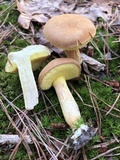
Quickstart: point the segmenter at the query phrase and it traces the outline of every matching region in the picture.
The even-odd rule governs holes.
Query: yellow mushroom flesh
[[[27,110],[31,110],[35,108],[33,107],[38,104],[38,91],[37,86],[35,81],[33,71],[31,70],[34,70],[39,67],[44,60],[50,56],[50,52],[48,48],[42,45],[33,45],[29,46],[20,51],[14,52],[9,53],[8,56],[8,60],[5,67],[5,71],[7,72],[14,73],[18,72],[20,80],[23,93],[24,103],[25,101],[25,107]]]

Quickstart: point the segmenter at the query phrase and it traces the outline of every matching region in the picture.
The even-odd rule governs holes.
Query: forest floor
[[[63,1],[61,0],[53,1],[45,0],[40,3],[40,0],[27,1],[23,0],[18,1],[13,0],[9,1],[0,0],[0,107],[0,159],[7,160],[39,160],[109,160],[119,160],[120,154],[120,2],[107,0],[105,1],[79,1],[67,0]],[[79,107],[82,117],[87,125],[97,128],[97,132],[89,143],[78,150],[75,150],[69,143],[69,137],[71,136],[72,132],[69,126],[65,122],[55,90],[52,88],[46,91],[41,91],[38,86],[39,94],[39,103],[32,111],[28,111],[25,109],[21,85],[18,74],[5,73],[5,67],[7,60],[8,53],[21,50],[29,45],[40,44],[47,46],[51,50],[51,55],[34,73],[36,83],[40,72],[44,67],[48,63],[53,59],[65,56],[64,51],[61,55],[61,49],[56,48],[46,41],[42,33],[43,28],[48,19],[56,14],[72,13],[83,14],[94,22],[96,29],[96,34],[92,41],[88,43],[85,47],[81,49],[81,53],[85,53],[89,57],[98,62],[105,65],[104,69],[97,70],[95,65],[92,65],[92,60],[89,64],[85,62],[82,66],[82,71],[80,77],[74,81],[68,81],[69,88]],[[8,136],[10,135],[15,136],[15,135],[19,136],[19,140],[16,142],[11,142],[6,140],[2,141],[2,135]]]

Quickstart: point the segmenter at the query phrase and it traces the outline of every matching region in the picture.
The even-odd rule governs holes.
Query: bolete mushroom
[[[96,29],[92,21],[85,17],[81,15],[75,14],[65,14],[61,15],[55,16],[48,20],[44,27],[43,32],[43,33],[45,37],[49,42],[55,46],[64,50],[65,50],[66,53],[68,58],[72,58],[77,60],[81,65],[82,61],[82,60],[79,49],[83,47],[90,41],[91,41],[94,36],[96,32]]]
[[[44,60],[48,58],[50,56],[50,52],[48,48],[42,45],[31,45],[19,51],[15,52],[10,52],[8,55],[8,60],[5,67],[5,71],[8,72],[12,73],[16,73],[18,72],[21,84],[22,89],[23,91],[23,95],[25,104],[25,108],[28,110],[30,110],[34,109],[34,106],[38,104],[38,91],[36,83],[34,77],[32,69],[33,70],[34,70],[38,68]]]
[[[75,149],[77,149],[81,147],[89,141],[92,137],[94,135],[92,131],[84,122],[81,116],[79,108],[69,89],[67,85],[66,80],[69,80],[79,76],[81,71],[81,68],[78,62],[75,60],[71,58],[56,58],[47,64],[41,71],[38,78],[38,83],[39,87],[43,90],[47,90],[52,86],[53,86],[55,90],[59,100],[61,107],[65,120],[69,126],[73,129],[74,133],[74,134],[71,138],[73,144]],[[81,145],[81,141],[77,141],[77,140],[79,136],[82,138],[82,143]],[[87,138],[86,136],[87,134]]]

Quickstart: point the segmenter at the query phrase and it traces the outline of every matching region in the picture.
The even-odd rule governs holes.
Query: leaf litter
[[[74,1],[56,0],[58,1],[50,0],[28,0],[29,1],[21,0],[17,0],[17,8],[20,13],[20,15],[18,19],[18,21],[22,27],[28,29],[30,25],[30,21],[36,21],[43,24],[47,22],[49,18],[50,18],[57,15],[69,13],[75,13],[83,15],[87,17],[93,21],[94,22],[96,22],[98,18],[102,18],[104,20],[109,23],[116,24],[120,24],[119,11],[119,10],[117,7],[115,13],[112,13],[112,11],[113,1],[107,1],[103,0],[90,2],[86,2],[81,4],[79,1]]]
[[[99,0],[101,1],[94,0],[93,2],[89,2],[89,3],[86,1],[82,3],[78,2],[80,1],[76,1],[56,0],[58,1],[50,0],[51,1],[45,0],[37,0],[27,1],[21,0],[19,1],[17,0],[17,9],[20,13],[18,20],[18,22],[23,28],[28,29],[29,29],[30,25],[30,22],[33,21],[39,22],[40,25],[42,25],[39,30],[40,31],[35,34],[37,40],[38,38],[38,43],[45,45],[51,49],[51,51],[54,51],[58,53],[64,52],[61,49],[57,48],[49,43],[45,38],[43,35],[43,29],[44,25],[51,17],[62,14],[71,13],[81,14],[81,15],[85,16],[91,20],[95,23],[97,22],[99,18],[101,18],[110,26],[117,24],[117,25],[120,24],[119,20],[119,16],[118,11],[119,13],[118,7],[116,8],[115,13],[112,13],[112,9],[114,4],[113,2],[108,0],[107,1]],[[87,65],[88,65],[95,70],[99,71],[98,72],[105,69],[105,65],[98,62],[92,58],[90,60],[90,58],[86,56],[82,56],[83,60],[85,63],[88,62]],[[93,65],[94,63],[94,67]]]

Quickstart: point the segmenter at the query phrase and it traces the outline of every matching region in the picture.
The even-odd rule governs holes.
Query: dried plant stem
[[[2,25],[3,27],[5,23],[9,16],[9,14],[8,12],[4,20],[0,26],[1,29]]]
[[[14,128],[15,128],[19,135],[20,135],[21,139],[15,148],[10,156],[9,160],[10,160],[14,159],[11,157],[14,157],[17,151],[16,151],[19,146],[20,143],[23,142],[23,144],[25,147],[27,151],[27,148],[24,142],[25,142],[25,140],[24,133],[23,133],[19,130],[10,116],[7,110],[2,101],[1,99],[0,102],[0,103],[3,110],[8,118],[12,124]],[[12,104],[6,97],[2,94],[3,97],[11,104]],[[30,156],[28,155],[30,160],[31,160]],[[1,92],[0,91],[0,93],[1,93]]]
[[[84,75],[86,82],[86,83],[88,87],[89,92],[92,104],[93,104],[94,109],[96,116],[97,120],[98,130],[99,136],[101,136],[101,113],[100,113],[98,105],[95,97],[91,94],[92,90],[89,79],[89,76],[88,79],[86,75]]]
[[[26,130],[27,130],[27,132],[30,136],[35,147],[36,147],[38,156],[39,156],[40,159],[42,153],[42,155],[43,156],[45,160],[47,160],[46,156],[44,155],[46,154],[43,154],[44,151],[42,150],[41,145],[45,147],[48,152],[51,156],[52,157],[54,158],[55,156],[54,152],[51,149],[47,144],[45,141],[46,141],[46,137],[41,133],[41,131],[36,125],[25,113],[26,112],[23,112],[14,105],[0,92],[0,93],[5,99],[12,107],[15,111],[16,112],[19,119],[20,119],[21,123],[23,126],[23,131]],[[12,124],[13,126],[19,134],[24,141],[21,141],[25,147],[27,151],[29,158],[29,160],[31,160],[31,158],[29,152],[30,151],[28,146],[23,136],[25,134],[21,132],[13,121],[8,112],[6,109],[6,108],[2,102],[3,101],[0,101],[4,112],[5,112],[8,118]],[[16,150],[14,150],[11,156],[12,157],[14,156],[16,152],[15,152]],[[25,123],[23,120],[23,114],[24,115]],[[20,122],[18,123],[17,121],[18,125]],[[36,138],[37,136],[38,140]],[[27,126],[26,124],[27,122]],[[16,148],[17,149],[17,145]],[[12,160],[11,158],[10,160]],[[26,132],[25,133],[26,135]],[[38,141],[39,140],[41,141]]]
[[[93,107],[93,106],[85,103],[82,98],[81,96],[73,86],[72,83],[68,82],[68,84],[76,94],[83,104],[84,105],[88,107],[94,108]]]
[[[0,13],[0,18],[6,11],[7,13],[9,9],[17,5],[16,4],[14,1],[11,5],[8,6],[10,7],[8,7],[3,11]]]
[[[111,109],[111,108],[114,110],[120,113],[120,110],[116,108],[113,107],[113,108],[112,107],[112,106],[108,104],[100,98],[98,97],[92,92],[91,94],[92,94],[99,100],[105,104],[105,105]]]
[[[101,143],[96,145],[93,145],[93,146],[89,148],[89,150],[94,149],[101,148],[101,146],[106,146],[106,147],[117,142],[116,141],[115,139],[111,139],[110,141]]]
[[[9,143],[11,144],[15,144],[22,140],[22,138],[20,136],[16,135],[2,134],[0,134],[0,144]],[[23,136],[26,142],[30,144],[32,143],[32,141],[29,135],[25,135]]]
[[[103,41],[107,48],[110,52],[118,57],[120,57],[120,56],[113,51],[110,47],[107,42],[109,40],[105,40],[104,37],[101,32],[99,34],[101,37]],[[106,36],[107,38],[109,34],[108,35],[108,30]],[[108,29],[108,28],[107,27],[107,29]]]
[[[100,158],[108,154],[109,153],[110,153],[115,150],[120,149],[120,146],[116,146],[118,147],[115,147],[111,149],[110,149],[103,153],[98,155],[98,156],[95,157],[89,160],[95,160]]]
[[[24,33],[21,33],[23,32],[18,29],[16,29],[18,28],[11,24],[13,23],[9,22],[9,23],[13,30],[15,30],[19,35],[23,37],[24,41],[25,39],[29,44],[33,44],[32,43],[28,38],[29,37],[26,38]]]
[[[8,29],[2,32],[2,34],[0,34],[0,45],[2,43],[4,38],[11,34],[12,34],[13,30],[10,26]]]
[[[83,146],[82,150],[83,156],[83,160],[88,160],[85,152],[85,148]]]
[[[68,83],[69,85],[76,94],[78,97],[79,99],[80,97],[80,99],[83,104],[84,105],[88,107],[93,108],[93,106],[85,103],[80,95],[72,85],[70,82]],[[100,98],[96,96],[93,92],[90,92],[94,97],[104,103],[107,107],[111,108],[112,107]],[[117,118],[120,118],[120,116],[119,115],[115,115],[111,113],[108,113],[111,115]],[[120,113],[120,110],[116,108],[114,108],[112,109]],[[107,111],[100,108],[99,109],[99,110],[106,113]]]
[[[3,110],[12,124],[16,130],[20,135],[23,140],[25,140],[25,139],[23,135],[16,126],[14,122],[8,113],[8,112],[5,107],[1,99],[0,102],[0,103]]]
[[[105,114],[107,115],[111,112],[118,102],[118,101],[120,97],[120,93],[119,93],[115,101],[108,112]]]
[[[54,106],[50,100],[44,92],[45,91],[41,91],[43,95],[47,100],[50,104],[53,109],[58,117],[60,117],[60,116]],[[47,109],[48,109],[48,108],[47,107]]]

